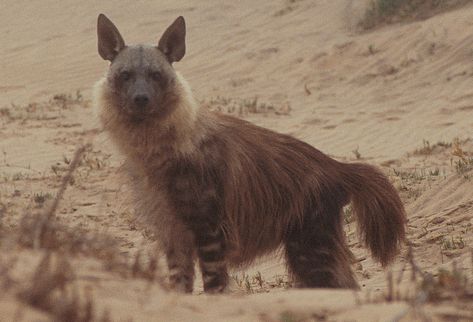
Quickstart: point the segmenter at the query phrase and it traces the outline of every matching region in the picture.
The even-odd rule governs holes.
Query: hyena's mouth
[[[127,106],[123,106],[122,110],[124,115],[126,115],[126,118],[130,120],[131,122],[135,123],[139,123],[143,121],[147,118],[149,117],[150,113],[146,111],[138,111]]]
[[[139,115],[131,114],[130,117],[130,121],[133,123],[141,123],[146,120],[146,115]]]
[[[125,111],[129,120],[133,123],[137,123],[135,124],[141,123],[147,120],[154,119],[154,120],[161,119],[162,116],[159,110],[154,110],[150,109],[144,110],[137,110],[133,109],[125,108]]]

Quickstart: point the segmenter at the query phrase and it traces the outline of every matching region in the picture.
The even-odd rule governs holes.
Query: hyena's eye
[[[131,76],[131,73],[127,71],[122,71],[121,73],[120,71],[119,77],[121,81],[126,81],[130,80]]]
[[[150,73],[151,78],[155,81],[159,81],[158,82],[162,80],[162,74],[158,71],[154,71]]]

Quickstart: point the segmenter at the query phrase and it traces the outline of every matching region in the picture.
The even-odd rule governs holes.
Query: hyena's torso
[[[311,190],[318,186],[318,179],[314,174],[314,160],[302,152],[312,148],[287,136],[274,134],[245,122],[225,116],[206,114],[206,122],[214,118],[192,151],[177,155],[171,148],[146,156],[139,154],[140,158],[129,162],[133,164],[130,169],[135,187],[137,210],[138,215],[144,217],[144,222],[156,228],[156,234],[167,253],[171,274],[176,274],[175,279],[186,281],[186,290],[191,288],[194,257],[199,254],[201,268],[209,273],[213,270],[224,271],[227,265],[237,266],[249,263],[257,257],[278,248],[292,229],[303,224],[300,214],[304,214]],[[347,196],[341,196],[341,187],[319,187],[320,194],[327,189],[327,195],[338,201],[343,197],[348,203]],[[263,146],[253,145],[255,140],[266,142]],[[286,149],[289,145],[301,150]],[[153,144],[154,149],[160,145],[159,141]],[[325,174],[330,172],[328,163]]]
[[[141,134],[135,142],[127,142],[125,146],[134,147],[126,163],[136,197],[137,215],[152,227],[157,227],[157,235],[165,247],[181,240],[183,232],[190,223],[196,230],[205,231],[209,225],[222,230],[225,241],[226,262],[236,266],[251,262],[254,258],[277,248],[292,226],[301,224],[301,216],[288,216],[287,213],[298,214],[304,213],[304,200],[318,183],[318,178],[314,175],[314,160],[308,155],[304,155],[301,151],[314,148],[284,135],[278,135],[234,118],[202,111],[198,118],[203,118],[206,124],[196,129],[191,143],[194,147],[183,152],[176,150],[174,128],[153,141],[143,140]],[[127,138],[132,139],[131,130],[118,129],[119,133],[128,132]],[[321,191],[325,189],[340,190],[340,187],[320,187]],[[119,147],[125,143],[120,134]],[[264,145],[254,145],[255,141],[263,141]],[[289,167],[297,159],[297,167]],[[318,176],[327,175],[328,165],[325,173]],[[298,151],[288,147],[303,149]],[[271,173],[280,173],[276,177]],[[199,214],[207,217],[195,217]],[[139,132],[143,131],[142,123]]]

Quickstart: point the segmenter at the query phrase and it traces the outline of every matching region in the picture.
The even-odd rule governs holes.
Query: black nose
[[[146,95],[136,95],[134,98],[134,102],[137,107],[142,108],[146,107],[148,105],[149,101],[149,97]]]

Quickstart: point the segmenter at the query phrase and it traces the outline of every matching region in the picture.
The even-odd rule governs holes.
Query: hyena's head
[[[104,15],[99,14],[97,26],[98,40],[98,52],[102,58],[111,62],[105,84],[109,93],[108,97],[113,100],[112,108],[119,109],[119,113],[123,113],[135,122],[150,118],[159,118],[168,115],[174,107],[173,101],[177,98],[174,90],[177,76],[172,66],[173,63],[182,59],[185,53],[185,22],[183,17],[178,17],[166,30],[156,46],[148,45],[139,45],[127,46],[115,25]]]

